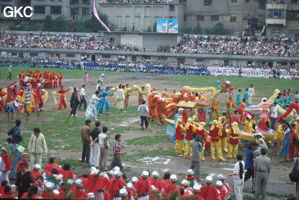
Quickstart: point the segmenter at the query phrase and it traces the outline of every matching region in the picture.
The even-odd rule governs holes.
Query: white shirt
[[[250,96],[254,96],[255,94],[254,88],[251,88],[251,86],[248,90],[249,97]]]
[[[271,115],[270,113],[271,118],[277,118],[278,114],[278,112],[277,105],[272,107],[271,108]]]
[[[240,170],[239,162],[240,161],[236,162],[233,169],[233,173],[234,173],[236,174],[232,177],[237,178],[239,178],[239,174]],[[245,173],[244,175],[245,171],[245,166],[244,161],[241,161],[241,162],[243,166],[243,180],[245,175]]]
[[[107,137],[107,135],[106,134],[101,132],[98,136],[99,142],[99,144],[100,148],[104,148],[105,147],[104,142],[104,141]]]
[[[86,93],[84,88],[81,88],[80,92],[80,96],[85,96],[86,94]]]

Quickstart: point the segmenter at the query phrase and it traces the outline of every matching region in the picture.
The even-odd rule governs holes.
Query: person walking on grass
[[[81,110],[81,107],[83,103],[84,109],[85,111],[87,107],[86,92],[85,85],[83,84],[80,90],[80,99],[79,110]]]
[[[193,139],[190,143],[190,145],[192,149],[192,158],[191,169],[194,170],[195,176],[197,180],[199,180],[200,174],[200,165],[201,157],[202,145],[200,137],[195,134],[193,134]]]
[[[32,169],[35,164],[40,164],[38,165],[42,166],[42,156],[47,154],[48,150],[46,140],[43,134],[41,133],[39,128],[35,128],[33,129],[33,133],[31,136],[29,141],[28,150],[30,154],[30,169]]]
[[[141,119],[141,124],[140,124],[143,131],[144,129],[144,124],[146,129],[148,128],[148,111],[149,113],[148,106],[147,107],[146,103],[143,99],[142,104],[141,103],[138,107],[139,114]]]
[[[108,152],[110,145],[108,141],[107,133],[108,129],[105,125],[102,129],[102,131],[99,135],[98,137],[99,139],[100,154],[100,158],[99,167],[101,171],[105,171],[106,169],[106,164],[107,160]]]
[[[240,154],[238,154],[236,158],[237,158],[237,161],[234,166],[233,173],[228,174],[233,177],[234,183],[234,191],[236,200],[243,200],[243,196],[244,178],[244,171],[245,173],[244,167],[245,165],[243,161],[243,156]]]
[[[85,122],[85,126],[82,127],[81,132],[81,140],[83,144],[83,146],[82,157],[81,162],[84,162],[89,163],[90,150],[90,146],[91,138],[90,140],[91,132],[91,120],[86,120]]]
[[[126,154],[122,151],[121,140],[121,136],[120,134],[116,134],[115,137],[115,143],[113,147],[113,160],[110,165],[110,170],[114,168],[116,166],[118,166],[123,173],[123,166],[121,160],[121,156]]]
[[[93,166],[99,166],[100,151],[99,144],[99,140],[98,136],[100,133],[101,132],[99,128],[100,127],[100,123],[101,122],[97,121],[95,123],[95,128],[92,130],[91,135],[91,143],[90,148],[91,146],[90,153],[90,165]]]
[[[254,163],[255,181],[256,179],[255,185],[256,183],[255,198],[257,200],[265,200],[266,198],[266,193],[269,176],[271,164],[271,162],[270,158],[266,156],[267,150],[266,148],[262,148],[261,151],[261,155],[255,158]]]

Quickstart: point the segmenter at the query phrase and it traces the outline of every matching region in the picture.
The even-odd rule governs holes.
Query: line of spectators
[[[298,79],[299,75],[299,69],[293,66],[289,67],[282,67],[278,64],[276,67],[262,66],[258,66],[254,64],[249,64],[246,66],[235,67],[226,65],[215,65],[217,64],[209,65],[199,64],[195,65],[185,64],[180,64],[152,62],[130,62],[120,61],[120,62],[104,60],[98,60],[97,62],[83,61],[70,61],[55,59],[24,59],[18,60],[4,59],[0,61],[0,67],[8,65],[19,66],[25,66],[30,67],[41,66],[45,68],[64,68],[69,69],[76,68],[80,68],[84,70],[101,71],[108,71],[131,72],[151,73],[168,74],[181,74],[200,75],[223,76],[235,76],[248,77],[269,78],[292,79]]]
[[[271,56],[294,57],[299,57],[299,44],[298,39],[292,38],[269,38],[263,37],[259,38],[247,37],[242,38],[234,36],[214,36],[192,35],[185,35],[183,39],[175,47],[167,46],[162,46],[158,48],[158,52],[184,53],[201,54],[241,55],[254,56]],[[33,33],[28,34],[12,32],[2,32],[0,38],[0,47],[23,48],[38,48],[61,49],[101,50],[112,50],[116,51],[120,50],[131,51],[139,51],[138,47],[130,44],[122,45],[116,44],[104,39],[98,38],[91,34],[80,34],[80,35],[72,33],[67,34]]]
[[[299,57],[299,43],[297,39],[291,38],[268,38],[264,37],[260,38],[247,37],[243,38],[233,36],[219,37],[202,36],[194,35],[187,35],[176,47],[168,48],[164,46],[160,48],[165,52],[178,53],[210,54],[240,55],[257,56],[271,56],[294,57]]]

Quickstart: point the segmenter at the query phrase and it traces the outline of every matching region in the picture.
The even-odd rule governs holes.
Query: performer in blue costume
[[[103,110],[105,109],[106,113],[109,114],[110,110],[110,105],[107,99],[107,97],[112,93],[109,91],[109,87],[107,87],[106,90],[102,91],[101,96],[100,95],[101,100],[99,102],[97,106],[97,111],[98,109],[99,114],[103,114]]]
[[[221,81],[219,80],[217,80],[216,83],[216,89],[219,90],[220,90],[221,85]]]
[[[249,105],[249,97],[248,88],[246,88],[244,94],[243,95],[243,99],[247,100],[246,101],[246,107],[250,106]]]
[[[275,98],[274,102],[276,102],[280,107],[285,108],[286,104],[285,106],[285,102],[281,93],[279,93],[277,97],[278,98]]]
[[[176,122],[178,118],[179,118],[181,114],[184,109],[183,108],[179,108],[178,111],[179,112],[175,114],[174,119],[174,125],[170,124],[168,124],[167,129],[167,134],[171,135],[171,140],[170,138],[171,143],[174,143],[176,139]]]
[[[239,89],[237,94],[236,97],[236,107],[238,108],[240,105],[242,100],[241,97],[241,89]]]

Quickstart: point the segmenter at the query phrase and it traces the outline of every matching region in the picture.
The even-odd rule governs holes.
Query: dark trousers
[[[81,107],[83,103],[84,105],[84,110],[86,110],[87,104],[85,96],[84,95],[81,99],[79,106],[79,110],[81,110]]]
[[[144,127],[144,123],[145,125],[146,130],[148,127],[148,117],[146,116],[140,116],[141,120],[141,124],[142,130]]]
[[[192,160],[190,170],[191,168],[194,172],[194,174],[198,181],[200,177],[200,161],[196,161]]]
[[[121,169],[119,170],[122,171],[123,175],[122,175],[125,179],[127,178],[126,175],[123,170],[123,166],[121,161],[120,156],[115,156],[114,154],[113,159],[113,160],[110,165],[109,170],[111,170],[116,166],[117,166]]]
[[[276,118],[272,118],[271,116],[271,129],[275,130]]]
[[[82,159],[82,160],[80,161],[85,162],[89,163],[90,149],[90,142],[84,142],[83,144]]]
[[[76,115],[77,106],[75,104],[73,107],[72,105],[71,113],[69,114],[73,115]]]

